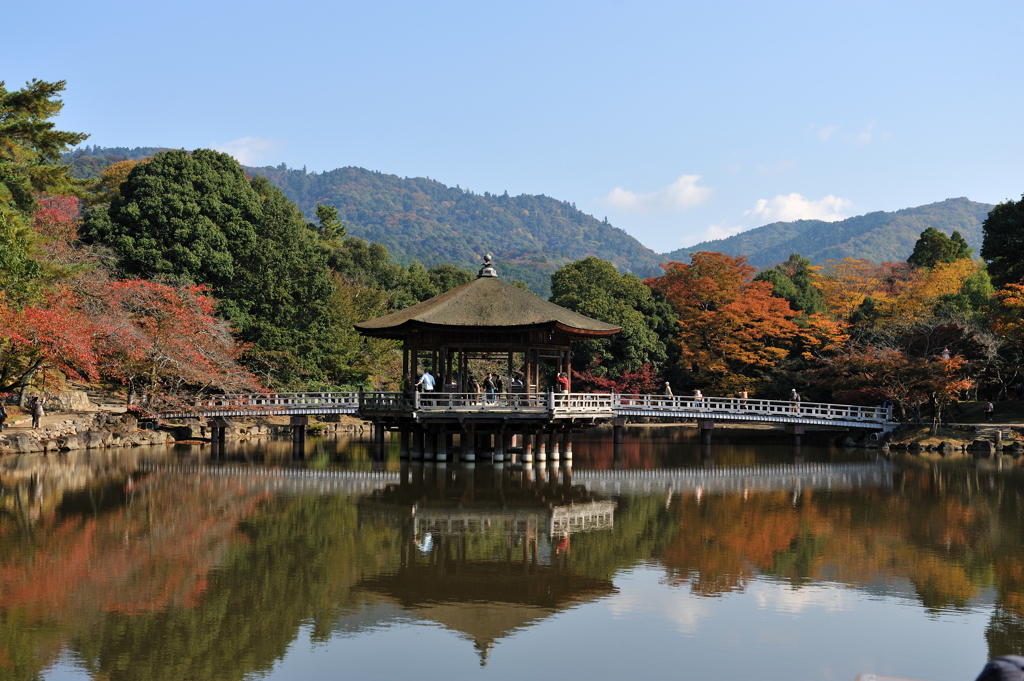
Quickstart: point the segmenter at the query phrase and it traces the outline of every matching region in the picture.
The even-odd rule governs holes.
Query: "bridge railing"
[[[322,392],[260,393],[216,395],[194,400],[190,405],[181,405],[178,410],[200,412],[241,411],[252,412],[308,408],[332,408],[357,409],[359,405],[358,393]]]
[[[746,414],[773,416],[791,416],[803,418],[884,421],[892,420],[892,407],[847,405],[823,403],[732,398],[627,394],[614,394],[613,409],[624,410],[662,411],[668,413],[684,411],[715,413]]]

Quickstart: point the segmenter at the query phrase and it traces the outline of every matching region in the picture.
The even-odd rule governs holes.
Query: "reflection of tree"
[[[573,535],[571,550],[571,564],[574,571],[592,577],[610,579],[620,570],[631,567],[642,561],[649,560],[666,546],[676,531],[674,522],[666,508],[664,497],[627,497],[619,500],[615,515],[613,531]]]
[[[981,476],[976,470],[912,468],[894,475],[894,492],[872,491],[788,494],[783,492],[763,494],[745,493],[679,498],[671,507],[679,526],[672,541],[658,556],[668,570],[670,583],[687,584],[696,594],[715,595],[744,588],[756,574],[774,575],[797,586],[810,580],[826,580],[865,587],[907,579],[926,608],[962,608],[984,588],[996,587],[999,605],[988,633],[992,655],[1024,650],[1024,555],[1020,547],[1023,521],[1018,513],[1016,479]]]
[[[46,522],[40,521],[28,537],[6,524],[0,532],[0,614],[0,645],[0,674],[30,678],[54,659],[63,641],[68,641],[89,671],[106,678],[237,678],[269,667],[293,640],[303,620],[314,622],[314,638],[327,638],[340,609],[354,602],[349,590],[362,573],[372,573],[396,561],[398,541],[389,539],[389,530],[365,525],[357,531],[355,504],[343,497],[272,497],[265,491],[211,477],[154,479],[137,485],[129,504],[103,514],[63,516],[59,510]],[[131,670],[124,668],[123,660],[131,659]]]

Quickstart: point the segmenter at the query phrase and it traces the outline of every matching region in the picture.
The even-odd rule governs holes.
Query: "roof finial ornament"
[[[483,265],[478,274],[478,278],[487,277],[497,277],[496,271],[493,267],[493,258],[492,254],[488,252],[484,259]]]

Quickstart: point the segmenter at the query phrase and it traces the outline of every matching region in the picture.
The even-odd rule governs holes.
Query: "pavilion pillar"
[[[403,388],[406,388],[405,382],[411,378],[410,369],[410,363],[409,350],[403,347],[403,367],[402,372],[403,384]],[[415,382],[413,381],[410,385]]]
[[[419,373],[419,365],[418,350],[414,349],[411,352],[410,374],[414,385],[418,381]]]

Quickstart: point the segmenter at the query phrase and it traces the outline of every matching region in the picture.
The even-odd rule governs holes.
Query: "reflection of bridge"
[[[841,490],[868,487],[892,487],[892,468],[884,462],[845,464],[822,463],[776,464],[733,468],[669,469],[614,471],[572,471],[571,465],[565,464],[560,468],[562,476],[594,493],[601,495],[654,495],[699,491],[703,493],[793,491],[802,489]],[[404,466],[402,472],[286,469],[239,466],[166,465],[142,464],[140,469],[158,472],[219,476],[236,483],[244,481],[253,486],[282,493],[365,495],[393,486],[409,483],[412,475]],[[448,522],[481,522],[481,509],[467,510],[464,518],[453,509],[441,511],[447,518],[434,517],[424,510],[420,522],[437,522],[439,527]],[[555,466],[537,465],[537,484],[544,484],[546,475],[558,477],[560,470]],[[580,506],[580,513],[598,513],[601,509]],[[567,517],[556,521],[568,523],[581,522]]]
[[[708,397],[582,393],[503,393],[492,395],[438,392],[408,394],[393,392],[325,392],[321,393],[264,393],[212,396],[161,414],[166,418],[203,417],[207,418],[349,414],[381,422],[411,420],[421,424],[469,421],[514,423],[518,421],[608,421],[617,417],[656,417],[699,422],[727,421],[783,424],[792,427],[825,425],[886,431],[893,426],[891,408],[821,403]]]

